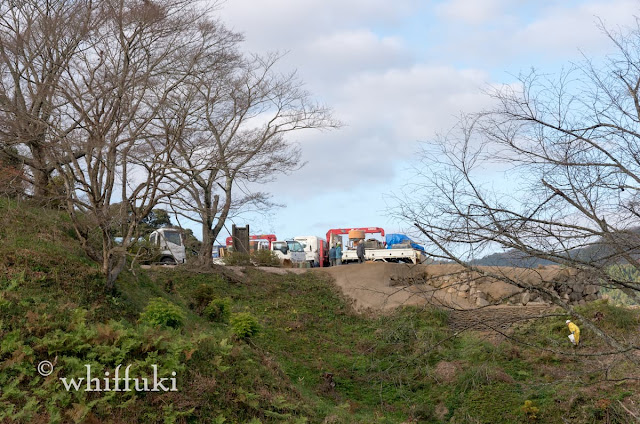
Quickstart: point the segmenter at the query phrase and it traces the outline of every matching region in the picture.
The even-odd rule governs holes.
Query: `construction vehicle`
[[[299,242],[302,246],[305,253],[306,259],[310,267],[320,267],[328,265],[328,247],[327,243],[323,238],[315,236],[297,236],[293,239]]]
[[[152,232],[149,237],[149,242],[152,246],[156,246],[160,251],[160,255],[159,262],[163,264],[180,264],[186,262],[186,250],[184,245],[184,241],[182,233],[179,229],[173,228],[161,228]]]
[[[278,240],[275,234],[250,236],[250,252],[261,250],[270,250],[274,252],[282,263],[296,265],[307,263],[309,267],[323,267],[328,265],[328,256],[329,248],[341,243],[342,247],[342,263],[357,262],[356,245],[360,242],[365,243],[365,261],[403,262],[416,264],[425,262],[426,258],[423,250],[413,243],[405,236],[394,234],[392,238],[394,245],[372,238],[366,239],[366,234],[379,234],[384,238],[385,230],[379,227],[363,227],[356,228],[330,229],[326,235],[326,240],[316,236],[297,236],[290,240]],[[233,245],[233,238],[229,236],[226,240],[227,249]],[[343,244],[342,235],[348,235],[348,242]]]
[[[358,262],[356,250],[357,243],[365,243],[365,261],[396,262],[410,263],[417,264],[425,262],[426,258],[424,251],[411,245],[391,246],[386,243],[374,238],[366,239],[366,234],[380,234],[383,238],[385,235],[384,229],[377,227],[363,227],[357,228],[330,229],[325,236],[329,247],[335,246],[338,242],[342,243],[342,255],[342,263]],[[342,242],[342,235],[348,235],[348,241],[346,244]]]
[[[276,236],[272,234],[267,235],[250,235],[250,253],[259,250],[271,250],[276,254],[282,263],[300,264],[305,262],[305,253],[301,244],[294,240],[278,241]],[[231,247],[233,245],[233,241],[232,237],[228,237],[226,240],[227,247]]]
[[[303,247],[298,241],[292,240],[286,240],[284,241],[274,241],[271,245],[271,249],[278,257],[283,264],[296,264],[296,265],[305,263],[306,257]]]

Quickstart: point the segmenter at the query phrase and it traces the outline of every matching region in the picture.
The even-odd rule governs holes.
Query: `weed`
[[[379,315],[355,313],[346,297],[320,272],[278,275],[248,267],[244,284],[231,284],[217,272],[191,272],[187,268],[123,272],[113,296],[103,295],[103,277],[79,247],[68,221],[60,214],[0,200],[0,338],[0,422],[191,422],[392,423],[407,422],[530,423],[534,412],[539,422],[597,422],[628,423],[631,417],[623,408],[639,402],[637,384],[624,380],[615,384],[602,381],[602,359],[578,358],[548,352],[567,342],[564,319],[549,317],[518,326],[514,336],[546,350],[505,342],[496,346],[469,330],[454,338],[445,310],[409,307]],[[106,394],[63,391],[56,378],[86,376],[85,364],[110,372],[119,364],[131,364],[136,373],[149,375],[152,364],[159,364],[159,373],[177,372],[179,392],[159,394]],[[637,311],[613,308],[598,301],[578,309],[588,317],[601,310],[603,318],[598,324],[604,331],[628,340],[637,340]],[[621,358],[613,358],[608,377],[620,379],[637,374],[637,367]],[[233,315],[235,327],[209,322],[227,316],[231,298],[235,309],[260,314],[260,327],[254,315],[246,313]],[[47,379],[38,376],[33,365],[44,359],[56,362],[55,374]],[[453,370],[448,378],[433,372],[438,364],[450,364]],[[584,352],[601,347],[592,343]],[[598,403],[599,399],[611,399],[610,404]],[[235,341],[249,336],[251,343]],[[164,290],[170,280],[174,290]],[[599,381],[597,387],[582,384]]]
[[[530,400],[525,400],[524,404],[523,405],[520,409],[526,416],[529,421],[535,421],[538,419],[539,409],[538,407],[534,406],[532,401]]]
[[[193,292],[194,305],[195,309],[199,312],[209,305],[215,296],[215,291],[214,287],[209,284],[200,284]]]

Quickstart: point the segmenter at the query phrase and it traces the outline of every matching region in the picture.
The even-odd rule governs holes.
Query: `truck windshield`
[[[168,232],[164,232],[164,236],[168,243],[169,242],[178,245],[182,245],[181,240],[180,233],[172,231],[166,231]]]
[[[298,242],[296,241],[287,241],[287,245],[288,245],[290,251],[295,252],[303,252],[304,250],[303,246]]]
[[[283,251],[283,247],[284,249],[286,247],[286,243],[282,242],[274,242],[272,245],[273,250],[278,250]]]

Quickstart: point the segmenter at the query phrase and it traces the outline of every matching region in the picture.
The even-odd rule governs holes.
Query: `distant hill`
[[[540,265],[553,265],[555,262],[526,255],[519,251],[513,249],[505,252],[492,254],[471,262],[473,265],[488,266],[503,266],[525,268],[534,268]]]
[[[566,254],[576,260],[587,262],[599,262],[604,265],[624,263],[626,261],[620,257],[614,246],[618,247],[623,246],[627,247],[630,257],[640,260],[640,227],[638,227],[615,235],[613,242],[600,239],[584,247],[573,249]],[[495,253],[470,262],[475,265],[488,266],[508,266],[526,268],[534,268],[540,266],[551,265],[556,264],[556,262],[531,256],[515,249],[511,249],[500,253]]]

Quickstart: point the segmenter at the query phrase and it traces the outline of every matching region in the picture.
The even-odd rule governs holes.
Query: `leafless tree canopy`
[[[0,3],[0,148],[8,155],[27,166],[28,171],[27,178],[34,188],[34,192],[39,195],[46,193],[50,176],[56,165],[52,151],[58,148],[61,137],[67,129],[60,126],[61,120],[57,109],[62,105],[58,89],[72,58],[83,49],[82,43],[96,22],[90,2],[61,0],[48,2],[26,1],[10,1]],[[56,126],[60,132],[51,131],[51,126]]]
[[[225,62],[223,66],[213,62],[208,68],[215,71],[197,75],[189,92],[185,93],[181,108],[175,111],[176,116],[183,116],[180,127],[184,135],[178,140],[172,160],[171,188],[184,187],[171,198],[171,204],[177,212],[202,225],[202,248],[199,255],[204,263],[212,261],[212,246],[229,215],[251,203],[264,205],[268,199],[265,193],[238,190],[250,183],[271,181],[276,174],[288,174],[300,167],[300,156],[298,148],[287,143],[284,138],[285,134],[302,129],[320,129],[338,126],[328,109],[312,102],[295,73],[283,74],[274,71],[279,56],[274,54],[265,57],[254,56],[249,58],[239,56]]]
[[[517,83],[490,91],[495,106],[490,110],[461,117],[458,126],[434,142],[423,145],[419,185],[411,187],[412,193],[403,199],[397,213],[410,222],[430,243],[431,255],[437,259],[456,262],[466,267],[539,293],[572,313],[576,313],[565,300],[540,287],[532,287],[495,269],[478,269],[474,261],[489,253],[504,250],[515,251],[521,258],[542,259],[588,271],[600,285],[623,290],[635,299],[640,297],[640,285],[635,281],[610,272],[613,264],[626,264],[637,269],[640,250],[639,188],[640,182],[640,27],[626,33],[605,32],[616,47],[616,53],[596,63],[586,59],[557,76],[542,75],[534,71],[521,76]],[[585,323],[619,349],[628,349],[625,345],[602,334],[584,318]],[[501,184],[493,179],[498,174]]]
[[[300,129],[335,126],[327,109],[312,103],[294,74],[282,75],[272,69],[279,56],[248,57],[240,52],[241,36],[210,17],[211,10],[203,8],[203,3],[186,0],[49,0],[25,0],[0,2],[0,157],[19,165],[15,174],[29,182],[31,195],[47,198],[55,190],[61,196],[87,254],[100,263],[110,289],[123,268],[129,244],[137,238],[137,224],[161,201],[202,223],[205,248],[201,254],[211,260],[211,246],[230,211],[252,200],[264,199],[262,192],[237,198],[236,184],[269,180],[276,172],[288,172],[298,167],[299,151],[283,139],[285,133]],[[122,244],[113,243],[115,236],[122,237]]]

